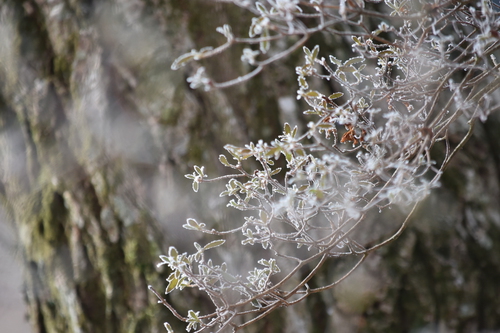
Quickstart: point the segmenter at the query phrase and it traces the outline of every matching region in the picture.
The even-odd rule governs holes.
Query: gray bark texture
[[[286,117],[301,119],[299,108],[294,116],[280,111],[278,101],[294,95],[297,88],[293,57],[269,67],[252,81],[221,91],[206,92],[190,90],[184,79],[196,69],[192,66],[175,72],[169,68],[176,57],[191,49],[225,42],[214,30],[228,22],[237,35],[244,36],[251,17],[234,6],[197,0],[126,0],[104,1],[78,0],[1,0],[0,9],[0,193],[3,222],[15,225],[25,270],[25,298],[32,332],[164,332],[163,322],[178,323],[147,289],[149,283],[162,292],[168,272],[155,269],[159,255],[166,252],[169,244],[191,252],[194,236],[181,228],[186,217],[195,217],[210,225],[221,225],[237,217],[206,185],[193,197],[190,184],[183,176],[195,165],[205,165],[212,177],[227,171],[218,164],[218,155],[226,143],[242,145],[260,139],[268,142],[277,136]],[[283,310],[250,328],[248,332],[500,332],[500,120],[495,114],[486,123],[478,125],[474,136],[443,177],[442,186],[426,200],[402,237],[370,257],[364,265],[337,288],[314,296],[297,305]],[[234,78],[249,71],[240,61],[241,49],[236,47],[207,64],[209,73],[218,81]],[[191,289],[168,299],[182,311],[198,306],[208,308],[207,299]],[[312,283],[326,283],[338,268],[332,262]],[[327,37],[321,41],[324,52],[341,47],[341,41]],[[220,256],[232,256],[246,256],[229,247]],[[381,222],[381,228],[390,228],[392,220]]]

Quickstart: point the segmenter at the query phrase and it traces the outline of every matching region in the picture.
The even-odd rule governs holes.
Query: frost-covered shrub
[[[222,195],[230,198],[228,206],[247,212],[248,216],[235,229],[219,231],[207,228],[204,223],[189,218],[184,228],[221,237],[203,246],[195,242],[193,254],[180,253],[173,247],[160,260],[171,269],[166,293],[187,287],[195,287],[205,292],[213,302],[216,311],[205,314],[190,309],[186,315],[179,314],[158,292],[151,288],[161,302],[178,318],[187,323],[187,331],[217,331],[238,330],[260,319],[279,307],[292,305],[311,294],[331,288],[348,276],[374,250],[397,238],[405,228],[418,203],[436,186],[449,161],[468,139],[477,118],[484,121],[490,113],[499,108],[500,67],[495,58],[500,52],[500,20],[497,6],[487,1],[426,1],[388,0],[373,8],[376,1],[282,0],[253,1],[245,0],[228,1],[254,12],[248,38],[235,37],[228,24],[216,30],[228,39],[223,46],[192,51],[178,58],[171,67],[176,70],[189,61],[215,56],[237,42],[247,44],[240,59],[256,68],[248,74],[228,82],[218,83],[210,79],[202,66],[188,81],[193,89],[202,87],[206,90],[230,86],[255,76],[267,65],[302,47],[304,54],[304,64],[295,68],[298,80],[297,98],[305,101],[310,106],[304,113],[314,117],[303,134],[285,123],[283,133],[275,141],[251,143],[244,147],[226,146],[228,154],[219,157],[221,163],[232,170],[231,174],[209,179],[202,167],[195,167],[194,173],[186,176],[193,181],[194,192],[202,183],[225,179],[229,180]],[[238,233],[244,246],[260,245],[268,253],[248,275],[240,275],[224,262],[218,264],[207,258],[206,250],[224,245],[225,238]],[[408,207],[407,214],[384,240],[369,247],[357,238],[371,212],[377,214],[396,204]],[[319,45],[311,49],[302,46],[317,31],[341,36],[351,42],[355,57],[339,60],[334,54],[322,55]],[[314,289],[307,284],[326,261],[347,256],[355,258],[353,266],[341,277]],[[449,139],[449,126],[458,122],[467,125],[469,129],[459,144],[453,146]],[[334,93],[309,89],[310,78],[333,81],[341,90]],[[285,50],[270,52],[275,41],[299,35],[298,41]],[[443,155],[436,161],[431,154],[431,150],[438,141]],[[261,167],[249,171],[247,159],[254,159]],[[286,170],[275,166],[275,160],[286,159]]]

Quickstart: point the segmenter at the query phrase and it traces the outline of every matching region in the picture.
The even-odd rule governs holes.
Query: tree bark
[[[191,49],[224,43],[214,32],[216,27],[229,22],[240,37],[247,34],[244,22],[252,19],[236,7],[193,0],[129,0],[123,1],[5,0],[0,5],[0,135],[1,169],[0,196],[3,208],[16,227],[25,267],[25,296],[33,332],[161,332],[164,320],[176,324],[166,309],[156,304],[156,297],[147,290],[148,283],[163,289],[166,275],[153,266],[169,244],[192,251],[190,243],[194,236],[180,228],[187,216],[203,216],[203,223],[223,224],[234,215],[209,188],[194,197],[182,174],[190,173],[194,164],[206,166],[210,175],[219,175],[226,171],[216,163],[225,143],[242,144],[260,139],[271,141],[281,128],[278,98],[295,95],[294,57],[283,63],[273,65],[252,81],[223,91],[204,92],[190,90],[185,80],[187,74],[195,71],[194,65],[176,72],[169,70],[174,58]],[[313,297],[252,328],[272,332],[308,332],[377,331],[407,332],[421,327],[447,327],[458,332],[500,329],[500,283],[500,251],[497,240],[500,235],[498,119],[486,122],[443,178],[443,187],[430,197],[403,237],[373,256],[361,271],[342,287]],[[241,52],[237,47],[208,65],[208,70],[218,82],[232,78],[249,71],[239,60]],[[186,291],[186,299],[170,299],[182,309],[192,308],[192,302],[204,304],[203,297]],[[316,279],[328,281],[333,265]],[[338,48],[338,41],[332,39],[322,50]]]
[[[155,296],[147,290],[147,284],[162,285],[159,272],[154,268],[159,255],[165,252],[164,238],[176,241],[183,219],[211,204],[209,200],[189,198],[190,186],[181,176],[192,169],[193,164],[203,164],[213,171],[222,172],[215,162],[225,143],[243,143],[253,139],[274,137],[279,123],[277,114],[266,110],[277,105],[271,92],[256,100],[245,94],[256,82],[222,92],[205,93],[189,89],[185,81],[185,72],[169,70],[175,57],[197,45],[217,42],[210,33],[228,17],[237,20],[235,9],[203,2],[153,1],[11,1],[0,4],[1,66],[0,86],[2,175],[1,190],[2,206],[16,227],[26,269],[25,294],[31,324],[35,332],[133,332],[158,331],[169,312],[157,305]],[[224,56],[212,68],[220,80],[244,70],[233,57]],[[207,20],[207,13],[216,18]]]

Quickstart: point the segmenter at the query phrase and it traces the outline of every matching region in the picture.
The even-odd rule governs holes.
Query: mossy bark
[[[191,203],[186,194],[190,186],[181,177],[196,164],[205,164],[213,171],[224,143],[243,143],[266,134],[269,138],[277,133],[278,114],[266,111],[263,103],[256,104],[244,86],[224,92],[207,93],[190,90],[185,81],[185,73],[171,71],[170,66],[175,58],[196,45],[215,42],[208,37],[224,17],[237,17],[236,12],[226,11],[227,7],[202,2],[156,1],[11,1],[0,3],[0,72],[0,101],[2,174],[1,191],[2,206],[16,226],[25,265],[25,293],[30,321],[35,332],[140,332],[161,330],[169,311],[158,306],[154,295],[146,290],[149,283],[164,288],[155,264],[165,249],[163,238],[177,239],[167,223],[157,223],[163,219],[176,219],[171,224],[180,224],[179,215],[198,210],[195,205],[206,205],[205,200]],[[168,202],[162,204],[156,195],[170,191]],[[243,69],[233,60],[229,68],[236,68],[229,75],[241,73]],[[229,59],[218,59],[212,68],[220,67]],[[220,21],[203,18],[208,13],[214,14]],[[271,103],[272,94],[265,98]]]

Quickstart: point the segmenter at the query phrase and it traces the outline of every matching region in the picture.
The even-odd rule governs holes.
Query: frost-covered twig
[[[256,14],[249,29],[249,37],[234,37],[228,25],[217,30],[228,38],[223,46],[191,52],[177,59],[172,67],[177,68],[189,61],[213,56],[238,43],[259,44],[259,49],[245,48],[242,60],[256,67],[248,74],[225,83],[215,83],[201,70],[189,80],[193,87],[220,88],[239,83],[256,75],[268,65],[298,49],[316,32],[329,33],[351,41],[354,57],[339,60],[335,54],[322,55],[319,46],[312,48],[303,47],[305,63],[295,68],[298,80],[297,98],[305,101],[310,108],[303,113],[311,117],[304,134],[285,123],[282,135],[272,142],[251,143],[243,147],[225,146],[232,160],[222,154],[219,159],[222,164],[233,170],[233,174],[209,179],[202,167],[196,166],[193,174],[188,175],[196,192],[202,183],[229,178],[223,195],[231,198],[227,205],[250,214],[241,223],[228,230],[209,230],[204,223],[189,218],[184,228],[213,235],[240,237],[243,246],[262,246],[269,256],[257,260],[259,265],[242,277],[226,263],[216,264],[205,256],[206,250],[224,245],[225,239],[214,240],[203,246],[195,242],[195,252],[181,254],[172,246],[159,265],[166,265],[173,271],[168,278],[167,293],[189,287],[195,287],[207,293],[216,310],[203,316],[191,309],[184,318],[155,291],[161,302],[191,329],[202,331],[238,330],[255,322],[282,306],[290,306],[311,294],[331,288],[350,275],[370,253],[395,240],[407,227],[420,201],[435,187],[450,161],[471,135],[475,119],[485,120],[489,113],[500,108],[500,77],[496,60],[500,51],[499,15],[486,0],[477,3],[440,0],[427,4],[404,0],[385,0],[377,12],[366,9],[364,1],[304,0],[269,0],[265,1],[227,0]],[[369,246],[361,236],[370,218],[395,205],[405,207],[406,215],[394,228],[395,232]],[[326,262],[349,256],[357,257],[355,263],[342,277],[312,289],[307,285]],[[448,134],[456,123],[467,123],[470,129],[454,148]],[[332,81],[340,91],[330,92],[310,89],[309,78]],[[434,161],[430,150],[440,141],[445,141],[444,158]],[[276,41],[299,37],[291,46],[279,51]],[[254,159],[259,167],[250,173],[242,167],[248,159]],[[275,161],[282,158],[287,168],[275,167]],[[269,50],[274,47],[274,55],[267,56]]]

